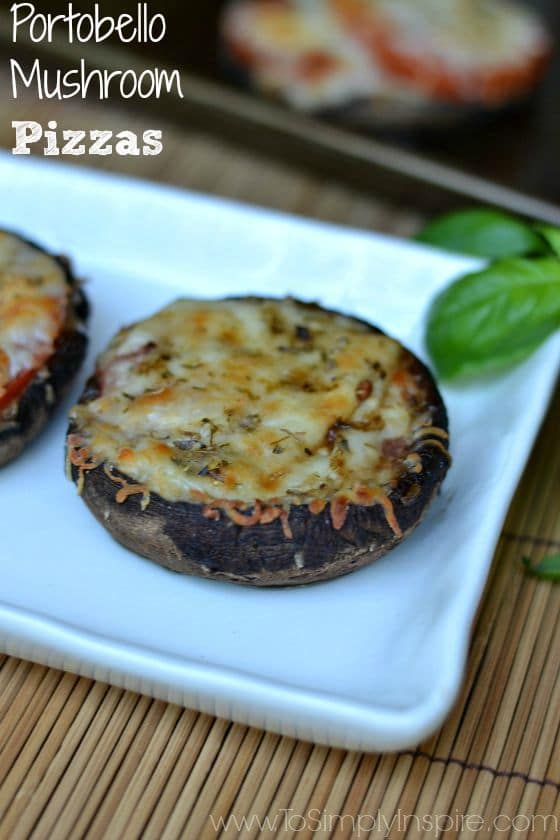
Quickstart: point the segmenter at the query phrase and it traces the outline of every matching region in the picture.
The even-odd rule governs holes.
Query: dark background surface
[[[560,204],[560,0],[532,0],[532,5],[541,10],[557,42],[557,48],[547,76],[531,102],[509,113],[461,124],[430,135],[423,132],[382,135],[383,139],[490,179]],[[162,44],[130,47],[142,51],[151,64],[157,59],[192,72],[229,84],[224,78],[217,57],[217,21],[225,0],[201,0],[194,2],[175,0],[156,0],[148,5],[151,11],[165,13],[168,23],[168,34]],[[137,4],[128,0],[106,0],[99,5],[104,13],[114,15],[120,11],[133,13]],[[67,4],[50,0],[36,1],[36,11],[67,11]],[[74,8],[90,12],[94,3],[74,0]],[[2,2],[8,10],[12,2]]]

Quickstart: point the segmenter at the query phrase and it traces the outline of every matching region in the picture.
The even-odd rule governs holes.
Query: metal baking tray
[[[560,146],[560,110],[556,96],[560,79],[560,61],[553,64],[537,103],[517,114],[505,115],[495,122],[474,123],[470,129],[445,130],[446,158],[463,162],[462,168],[435,157],[436,146],[441,154],[442,140],[434,137],[372,136],[304,115],[238,90],[221,76],[216,56],[216,23],[223,0],[211,0],[202,7],[186,8],[163,2],[157,7],[168,13],[169,33],[159,57],[155,46],[148,53],[125,50],[122,46],[50,44],[11,44],[10,13],[0,9],[0,54],[15,55],[23,62],[37,57],[58,67],[72,67],[83,57],[89,67],[115,69],[130,67],[140,71],[149,65],[183,66],[182,79],[184,98],[170,97],[148,102],[129,100],[130,105],[176,121],[179,125],[211,131],[240,144],[335,179],[346,181],[359,189],[428,212],[474,203],[489,204],[560,225],[560,167],[557,163],[557,150]],[[112,1],[110,12],[129,9],[130,3]],[[560,9],[549,8],[549,19],[560,19]],[[90,10],[90,5],[78,2],[74,6]],[[506,164],[513,154],[515,165]],[[517,148],[524,137],[522,151]]]

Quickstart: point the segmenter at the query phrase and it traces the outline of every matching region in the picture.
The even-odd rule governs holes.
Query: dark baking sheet
[[[74,66],[80,56],[90,65],[117,69],[138,62],[138,68],[156,64],[183,68],[185,99],[136,103],[140,107],[173,117],[183,124],[196,124],[275,155],[324,172],[325,176],[344,179],[367,190],[389,195],[399,201],[432,210],[473,201],[486,202],[560,223],[560,51],[557,51],[544,82],[531,102],[512,112],[429,133],[425,131],[390,133],[371,130],[364,133],[299,115],[280,105],[271,104],[247,92],[240,93],[224,75],[217,52],[217,23],[224,0],[208,0],[195,4],[178,4],[171,0],[160,0],[152,10],[165,12],[169,26],[165,42],[159,46],[139,47],[126,53],[121,45],[80,45],[72,48],[59,42],[50,46],[30,45],[28,57],[40,56],[58,65]],[[557,0],[534,0],[545,15],[560,44],[560,5]],[[104,13],[130,12],[137,6],[129,0],[107,0],[100,5]],[[9,17],[6,5],[0,12],[0,34],[4,34],[3,54],[15,52],[9,41]],[[64,11],[64,4],[45,0],[40,10]],[[91,3],[75,0],[73,7],[91,12]]]
[[[447,163],[478,175],[560,204],[560,49],[557,50],[545,80],[531,102],[513,112],[476,121],[469,125],[459,124],[456,129],[430,133],[423,131],[394,135],[378,134],[384,141]],[[185,69],[228,85],[217,59],[216,44],[217,23],[224,0],[208,0],[195,4],[179,4],[169,0],[156,5],[165,10],[170,24],[170,32],[165,44],[165,57],[168,62],[181,64]],[[552,33],[560,45],[560,0],[522,0],[530,3],[542,12]]]

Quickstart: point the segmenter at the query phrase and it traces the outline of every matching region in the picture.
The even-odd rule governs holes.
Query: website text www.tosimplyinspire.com
[[[553,814],[531,814],[521,813],[514,815],[501,813],[490,817],[474,813],[432,814],[408,814],[400,809],[390,815],[378,810],[374,813],[345,814],[331,813],[318,808],[312,808],[302,814],[293,809],[280,809],[269,815],[249,814],[241,815],[233,813],[225,816],[210,814],[209,823],[215,832],[229,831],[237,835],[246,832],[288,832],[292,833],[307,832],[343,832],[358,838],[370,834],[385,838],[395,832],[418,831],[429,837],[438,838],[448,833],[469,832],[473,834],[523,832],[543,837],[560,832],[560,817]]]

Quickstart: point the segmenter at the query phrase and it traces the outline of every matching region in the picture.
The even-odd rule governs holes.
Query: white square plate
[[[400,548],[370,567],[329,583],[269,592],[178,576],[124,550],[96,523],[63,474],[64,410],[24,456],[0,472],[0,507],[4,524],[0,560],[0,646],[4,651],[249,724],[345,748],[385,750],[411,747],[437,728],[450,709],[460,686],[471,626],[504,516],[548,403],[559,367],[560,336],[555,337],[525,364],[495,380],[467,388],[443,390],[450,413],[454,464],[439,498],[418,530]],[[19,159],[0,155],[0,223],[74,258],[93,305],[91,355],[71,398],[76,398],[96,355],[120,325],[145,316],[180,295],[211,296],[248,293],[279,295],[290,293],[371,320],[422,354],[423,321],[432,295],[460,271],[477,263],[398,240],[306,221],[180,191],[50,163]]]

